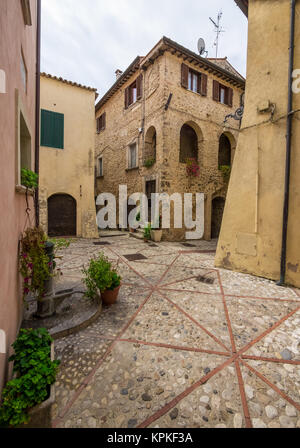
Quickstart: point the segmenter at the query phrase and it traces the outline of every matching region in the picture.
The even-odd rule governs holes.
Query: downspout
[[[291,154],[292,133],[293,109],[293,96],[292,85],[293,81],[294,57],[295,35],[295,20],[296,0],[291,0],[291,10],[290,33],[289,63],[288,80],[288,101],[287,124],[286,147],[286,160],[285,183],[284,203],[283,214],[282,248],[281,255],[281,261],[280,280],[278,285],[284,285],[286,276],[287,243],[288,221],[289,210],[290,182]]]
[[[37,24],[36,59],[36,99],[35,122],[35,173],[39,175],[39,151],[40,121],[40,58],[41,50],[40,52],[41,42],[41,0],[37,0]],[[37,188],[35,192],[35,218],[36,226],[39,226],[39,188]]]

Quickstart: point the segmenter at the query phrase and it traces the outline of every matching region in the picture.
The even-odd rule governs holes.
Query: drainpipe
[[[36,56],[36,99],[35,122],[35,173],[39,175],[39,147],[40,125],[40,57],[41,35],[41,0],[37,0],[37,19]],[[37,188],[35,192],[35,216],[36,226],[39,226],[39,189]]]
[[[278,284],[280,286],[285,284],[286,271],[287,245],[288,220],[289,210],[290,177],[291,159],[292,128],[293,114],[293,94],[292,87],[293,79],[292,75],[294,67],[294,57],[295,35],[295,20],[296,0],[291,0],[291,10],[290,33],[289,63],[288,82],[288,102],[287,125],[286,148],[286,160],[285,183],[284,203],[283,214],[282,248],[281,257],[281,263],[280,280]]]

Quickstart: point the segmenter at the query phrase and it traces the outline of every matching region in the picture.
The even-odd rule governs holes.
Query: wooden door
[[[151,222],[151,213],[152,209],[151,202],[151,197],[152,193],[156,193],[156,181],[154,180],[152,181],[147,181],[146,184],[146,194],[148,201],[148,222]]]
[[[76,202],[74,198],[68,195],[61,194],[51,196],[48,200],[48,235],[51,237],[55,237],[76,236],[77,232],[77,228],[76,223],[77,217]]]

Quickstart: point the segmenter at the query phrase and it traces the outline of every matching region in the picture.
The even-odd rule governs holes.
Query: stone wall
[[[234,112],[240,105],[240,96],[243,90],[234,87],[233,108],[216,102],[212,98],[213,79],[218,79],[208,74],[208,83],[207,98],[185,89],[181,85],[181,65],[184,60],[166,51],[146,71],[142,71],[144,78],[144,97],[128,109],[124,110],[124,90],[140,75],[139,71],[105,104],[96,112],[96,118],[106,111],[106,129],[96,135],[96,157],[103,156],[104,176],[96,181],[96,193],[109,192],[118,195],[119,184],[128,185],[128,195],[137,192],[145,192],[145,183],[149,180],[157,180],[157,192],[171,194],[176,193],[206,193],[205,215],[205,239],[211,239],[211,201],[216,196],[226,197],[227,183],[224,182],[222,173],[218,169],[218,161],[219,139],[224,130],[224,119],[226,115]],[[198,159],[200,167],[200,178],[189,178],[186,173],[186,163],[180,163],[180,130],[185,123],[191,126],[198,136]],[[147,137],[152,126],[156,131],[156,163],[149,169],[142,166],[149,148]],[[137,141],[139,153],[139,169],[126,171],[128,145]],[[230,121],[233,129],[225,130],[232,144],[232,157],[238,136],[238,122]],[[173,229],[164,232],[164,239],[180,240],[185,238],[185,229]],[[171,93],[172,98],[168,108],[164,108]],[[222,84],[232,87],[231,85],[219,79]],[[186,63],[196,71],[192,63]],[[144,128],[141,133],[138,128]]]

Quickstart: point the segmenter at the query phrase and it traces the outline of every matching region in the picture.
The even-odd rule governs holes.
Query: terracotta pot
[[[151,237],[154,242],[160,242],[162,238],[163,231],[161,230],[151,230]]]
[[[111,305],[115,303],[116,303],[121,285],[120,286],[116,288],[113,290],[107,290],[103,292],[101,292],[101,296],[102,300],[105,305]]]

